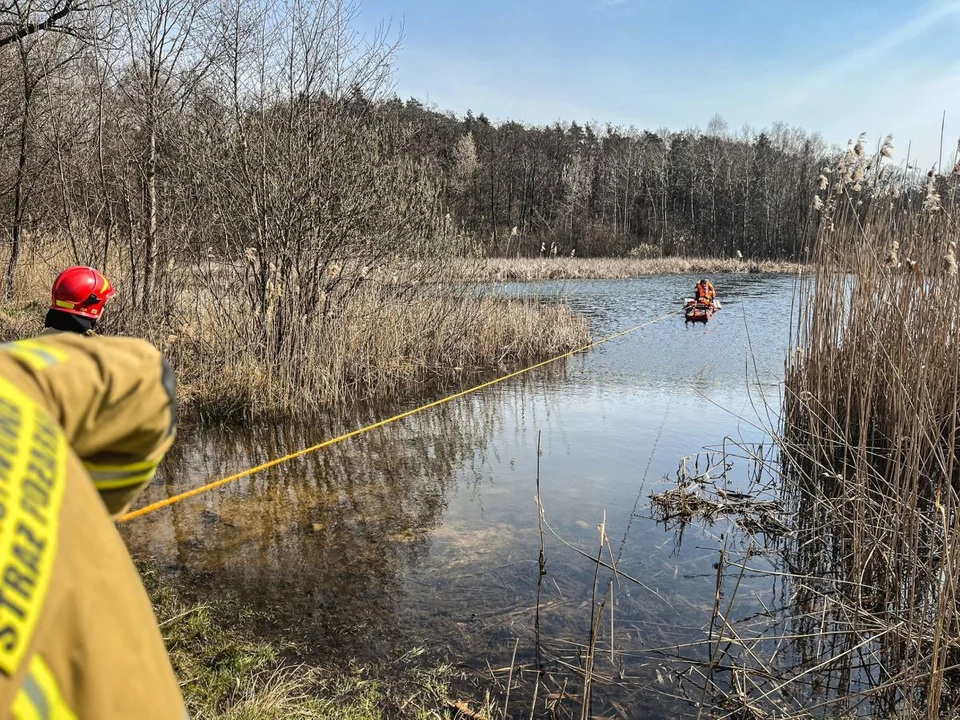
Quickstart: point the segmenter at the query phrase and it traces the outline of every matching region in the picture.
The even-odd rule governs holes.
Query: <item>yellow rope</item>
[[[146,515],[189,498],[193,497],[286,462],[320,450],[424,411],[524,374],[533,370],[585,351],[664,320],[681,312],[680,310],[640,324],[557,356],[449,396],[352,431],[235,474],[167,498],[130,512],[122,516],[118,521],[125,522]]]

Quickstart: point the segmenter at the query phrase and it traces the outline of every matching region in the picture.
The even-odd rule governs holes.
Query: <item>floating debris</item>
[[[761,533],[771,537],[780,537],[790,535],[793,530],[782,520],[783,510],[781,503],[771,500],[763,500],[752,494],[729,490],[708,479],[697,478],[678,480],[677,487],[651,494],[651,506],[656,520],[665,524],[676,522],[684,525],[694,520],[699,520],[711,523],[721,517],[727,518],[747,532],[755,534]]]

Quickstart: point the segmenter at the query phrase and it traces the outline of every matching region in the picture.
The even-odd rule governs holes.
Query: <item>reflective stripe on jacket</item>
[[[0,580],[0,717],[70,720],[131,718],[181,720],[185,715],[183,701],[147,594],[112,520],[127,507],[146,483],[174,439],[175,413],[172,372],[155,349],[144,341],[126,338],[86,337],[69,333],[54,333],[0,346],[0,556],[4,566]]]

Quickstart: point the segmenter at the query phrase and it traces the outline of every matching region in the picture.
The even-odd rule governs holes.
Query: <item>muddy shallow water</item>
[[[614,588],[615,623],[612,655],[607,618],[596,672],[618,682],[595,687],[595,711],[614,717],[674,717],[697,713],[676,699],[664,648],[703,640],[716,594],[715,570],[722,527],[691,528],[678,547],[677,535],[651,520],[649,496],[663,476],[675,473],[681,458],[734,442],[751,446],[766,440],[766,430],[776,426],[794,279],[748,275],[714,279],[725,308],[706,325],[685,325],[681,316],[666,320],[567,361],[461,399],[124,525],[123,532],[135,555],[151,555],[202,583],[205,592],[241,592],[251,605],[275,611],[282,634],[302,642],[319,658],[381,659],[424,645],[430,660],[443,659],[488,674],[510,664],[516,646],[517,664],[533,663],[540,535],[535,497],[538,435],[542,500],[549,527],[572,546],[596,555],[599,523],[605,519],[612,553],[622,571],[642,581],[646,588],[626,581]],[[211,430],[185,435],[142,501],[151,502],[421,404],[412,401],[307,424],[290,423],[228,431]],[[673,310],[694,286],[696,278],[671,276],[619,281],[582,281],[501,287],[499,292],[560,296],[590,319],[593,337],[602,337]],[[589,637],[595,565],[546,531],[546,574],[541,589],[541,636],[544,663],[560,676]],[[515,691],[516,712],[527,716],[530,701],[522,688]],[[751,578],[759,597],[770,582]],[[598,594],[607,590],[610,573],[601,574]],[[583,681],[569,674],[571,693]]]

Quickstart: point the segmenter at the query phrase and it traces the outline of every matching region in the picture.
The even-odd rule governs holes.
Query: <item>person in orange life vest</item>
[[[716,293],[713,285],[708,279],[704,278],[699,281],[696,287],[695,293],[696,301],[702,304],[709,305],[713,304]]]
[[[52,290],[52,302],[46,316],[44,334],[52,332],[73,332],[79,334],[93,334],[98,321],[102,315],[104,306],[114,294],[114,288],[106,277],[94,268],[83,266],[76,266],[65,269],[55,280]]]

